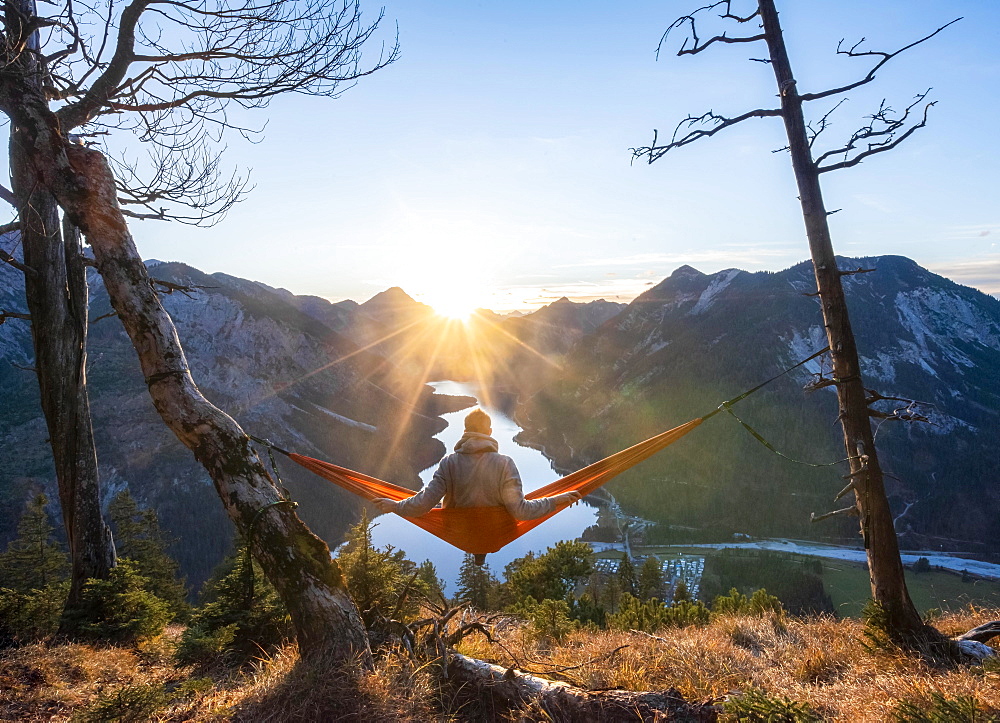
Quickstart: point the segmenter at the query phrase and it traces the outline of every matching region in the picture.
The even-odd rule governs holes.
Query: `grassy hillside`
[[[1000,710],[1000,665],[941,666],[896,650],[868,650],[860,621],[769,616],[720,618],[705,626],[660,630],[655,634],[577,630],[558,642],[536,635],[531,627],[507,616],[495,628],[495,645],[481,637],[467,638],[459,648],[466,654],[591,689],[611,687],[638,690],[677,688],[687,700],[717,702],[721,720],[765,720],[761,718],[737,718],[737,711],[752,705],[799,711],[791,717],[772,720],[822,720],[852,722],[925,719],[895,718],[907,703],[918,711],[974,709],[987,721]],[[390,650],[380,657],[376,669],[349,683],[328,671],[303,670],[292,645],[259,657],[250,667],[235,671],[219,662],[199,669],[177,665],[173,655],[181,630],[177,628],[137,649],[42,643],[0,652],[0,721],[196,720],[235,721],[401,720],[454,721],[488,720],[496,715],[434,675],[434,666],[410,659],[402,650]],[[948,634],[1000,617],[1000,609],[968,609],[944,615],[936,624]],[[520,720],[548,720],[540,710]],[[932,720],[974,720],[943,716]]]

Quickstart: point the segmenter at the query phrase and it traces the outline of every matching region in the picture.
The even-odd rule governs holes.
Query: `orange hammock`
[[[421,516],[404,518],[461,550],[477,556],[495,552],[567,507],[563,504],[557,506],[551,513],[535,519],[522,521],[516,520],[502,507],[436,508]],[[613,478],[673,443],[709,418],[737,403],[789,372],[828,351],[828,346],[786,369],[770,379],[722,404],[712,412],[650,438],[525,495],[526,499],[540,499],[576,490],[586,496]],[[413,496],[413,491],[337,465],[283,450],[266,440],[248,435],[250,439],[279,451],[310,471],[368,500],[383,498],[400,501]],[[761,441],[767,444],[753,429],[737,418],[744,427]]]
[[[520,521],[515,519],[502,507],[435,508],[421,516],[404,518],[461,550],[476,555],[496,552],[568,506],[562,503],[550,513],[535,519]],[[576,490],[586,496],[616,476],[678,440],[699,425],[710,415],[706,415],[650,438],[525,495],[526,499],[540,499]],[[294,461],[314,473],[368,500],[383,498],[399,501],[412,497],[413,491],[337,465],[294,453],[284,452]]]

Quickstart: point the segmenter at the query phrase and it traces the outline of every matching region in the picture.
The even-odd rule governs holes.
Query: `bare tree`
[[[246,187],[246,178],[220,174],[219,154],[211,148],[227,131],[254,132],[228,119],[231,108],[262,108],[275,95],[294,93],[336,97],[357,80],[396,60],[398,45],[384,47],[377,61],[362,66],[361,47],[373,37],[383,16],[364,23],[358,2],[315,0],[135,0],[88,5],[66,0],[42,15],[31,0],[13,0],[5,6],[3,33],[4,64],[0,69],[0,109],[10,121],[13,198],[21,230],[38,227],[38,247],[50,255],[25,258],[26,276],[57,276],[49,267],[72,261],[52,258],[58,239],[58,206],[71,226],[85,234],[113,306],[135,348],[154,404],[161,417],[208,471],[227,510],[291,612],[302,655],[342,661],[369,654],[366,634],[325,543],[310,532],[282,497],[236,422],[200,395],[169,316],[163,308],[134,243],[126,216],[212,223],[237,201]],[[82,144],[120,130],[130,131],[150,149],[149,160],[109,159],[105,151]],[[44,373],[58,375],[70,362],[38,356],[38,364],[54,367]],[[36,338],[40,325],[32,310]],[[48,297],[38,304],[47,312]]]
[[[695,55],[717,44],[766,43],[768,58],[754,59],[772,66],[781,106],[755,109],[738,115],[725,116],[710,112],[681,120],[668,142],[661,143],[655,133],[651,146],[633,149],[634,156],[652,163],[672,151],[754,118],[780,117],[784,122],[794,174],[796,179],[833,366],[833,380],[839,403],[839,419],[850,464],[849,484],[840,496],[853,491],[856,505],[843,511],[857,513],[868,559],[873,598],[884,612],[888,629],[902,641],[937,640],[936,631],[924,625],[909,596],[870,421],[873,412],[862,378],[857,350],[840,277],[857,271],[839,270],[834,253],[820,183],[820,174],[853,166],[874,155],[892,150],[925,124],[932,102],[926,102],[927,92],[921,93],[900,113],[883,103],[849,139],[836,147],[813,156],[816,140],[828,128],[831,109],[814,124],[806,123],[803,108],[804,103],[838,96],[872,82],[881,68],[903,52],[934,37],[951,23],[946,24],[928,35],[893,52],[861,50],[862,41],[849,47],[839,44],[837,54],[874,61],[865,75],[851,83],[818,92],[801,93],[791,68],[774,0],[757,0],[755,9],[744,16],[734,13],[731,0],[719,0],[677,19],[667,30],[660,45],[672,30],[683,29],[688,33],[677,55]],[[716,10],[724,21],[756,27],[760,31],[732,37],[724,32],[704,40],[698,33],[699,16]]]

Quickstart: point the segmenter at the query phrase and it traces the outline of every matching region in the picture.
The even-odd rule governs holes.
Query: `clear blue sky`
[[[694,57],[673,55],[681,36],[671,37],[658,61],[654,54],[662,32],[674,18],[704,2],[578,1],[395,0],[385,3],[385,29],[390,40],[398,22],[401,59],[334,100],[299,96],[279,100],[250,118],[268,123],[262,144],[229,138],[228,164],[251,168],[256,190],[220,224],[207,230],[148,221],[132,225],[144,257],[184,261],[209,272],[222,271],[306,294],[362,300],[393,284],[431,302],[437,290],[456,288],[492,308],[522,308],[563,296],[626,300],[686,262],[707,273],[727,268],[779,270],[808,257],[788,156],[770,151],[783,145],[780,119],[755,120],[668,155],[652,166],[631,162],[629,147],[649,144],[654,127],[668,133],[689,112],[735,113],[777,103],[770,67],[746,59],[764,55],[764,46],[726,45]],[[823,176],[828,207],[844,209],[831,217],[835,248],[842,255],[903,254],[942,274],[992,293],[1000,292],[1000,150],[996,130],[1000,117],[1000,4],[991,0],[778,0],[801,93],[848,81],[868,69],[865,60],[835,57],[837,40],[867,38],[870,49],[895,50],[960,15],[966,19],[890,63],[864,91],[855,92],[834,117],[826,141],[844,139],[883,98],[900,109],[917,93],[933,86],[930,124],[897,150],[868,160],[857,168]],[[380,5],[366,2],[366,12],[373,17]],[[833,104],[814,104],[817,117]]]

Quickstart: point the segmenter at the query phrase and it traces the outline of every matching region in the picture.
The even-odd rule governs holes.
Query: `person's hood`
[[[455,451],[464,454],[473,454],[487,452],[498,452],[498,442],[490,436],[485,434],[466,431],[454,447]]]

